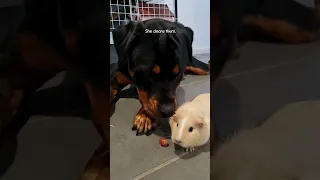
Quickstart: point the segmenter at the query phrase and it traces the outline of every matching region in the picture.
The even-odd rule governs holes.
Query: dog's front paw
[[[107,148],[107,145],[103,143],[102,143],[92,156],[87,165],[85,171],[80,179],[81,180],[110,180],[110,154]]]
[[[142,107],[137,114],[134,121],[133,125],[132,130],[136,130],[137,131],[136,135],[146,134],[148,136],[152,134],[152,132],[155,128],[155,124],[152,119],[152,118],[148,116],[146,112],[145,112],[143,107]]]

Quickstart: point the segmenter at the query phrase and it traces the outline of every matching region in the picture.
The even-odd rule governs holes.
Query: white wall
[[[177,7],[178,13],[178,21],[184,25],[190,27],[194,32],[193,53],[195,54],[210,53],[210,0],[177,0],[178,8]]]

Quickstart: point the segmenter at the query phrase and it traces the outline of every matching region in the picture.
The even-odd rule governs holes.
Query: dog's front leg
[[[136,135],[146,134],[148,136],[152,134],[152,133],[156,128],[156,123],[157,113],[153,113],[157,111],[158,103],[158,101],[154,99],[149,99],[148,91],[147,93],[146,91],[139,89],[137,89],[139,98],[140,103],[141,101],[142,106],[136,115],[133,124],[132,130],[137,130]],[[153,114],[153,117],[149,116]]]
[[[81,178],[81,180],[110,180],[110,152],[108,151],[106,151],[108,145],[104,143],[101,143],[99,148],[96,150],[87,164],[86,169],[85,167],[85,172]]]
[[[109,139],[110,129],[110,105],[111,101],[114,101],[120,91],[127,85],[132,82],[125,75],[120,72],[116,72],[115,76],[110,85],[110,93],[107,89],[105,90],[101,90],[96,88],[89,82],[85,83],[88,95],[91,105],[91,110],[93,122],[97,130],[102,138],[102,142],[100,146],[94,153],[88,163],[86,167],[85,172],[80,180],[110,180],[110,143]]]
[[[15,111],[17,110],[21,103],[23,98],[24,98],[24,94],[22,90],[18,89],[13,89],[11,85],[11,83],[8,78],[0,78],[0,138],[1,136],[3,131],[8,124],[12,121]]]
[[[110,129],[110,94],[106,88],[106,90],[102,90],[95,88],[91,83],[87,82],[85,84],[87,90],[91,105],[91,111],[92,115],[93,123],[98,131],[102,138],[102,142],[99,148],[95,152],[88,163],[86,167],[85,172],[81,178],[81,180],[110,180],[110,157],[109,159],[110,151],[109,139]]]
[[[114,78],[111,80],[110,85],[110,101],[113,101],[111,102],[116,103],[119,98],[118,97],[119,92],[125,87],[130,84],[133,82],[126,76],[126,75],[119,71],[118,70],[115,74]]]

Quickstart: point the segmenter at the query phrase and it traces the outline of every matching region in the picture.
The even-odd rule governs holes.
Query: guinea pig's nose
[[[176,139],[174,139],[174,140],[176,144],[179,144],[183,141]]]

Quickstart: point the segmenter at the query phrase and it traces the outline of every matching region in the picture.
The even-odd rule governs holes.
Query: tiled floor
[[[161,147],[159,143],[159,137],[165,136],[163,132],[159,131],[150,136],[135,136],[136,132],[131,130],[133,119],[135,115],[141,106],[139,102],[135,99],[121,99],[117,104],[116,111],[111,119],[111,123],[114,127],[111,128],[111,180],[126,180],[131,179],[140,174],[149,171],[151,171],[162,163],[170,161],[178,156],[174,151],[174,147],[172,143],[166,148]],[[192,158],[194,162],[202,162],[197,166],[184,166],[189,160],[179,160],[174,166],[173,164],[167,167],[173,169],[178,168],[184,168],[189,172],[193,172],[191,177],[189,174],[182,175],[178,173],[169,175],[174,179],[182,178],[186,180],[198,178],[200,173],[208,175],[209,171],[209,156],[210,158],[209,149],[200,155]],[[185,81],[182,82],[181,87],[178,91],[178,101],[181,103],[190,100],[197,95],[201,93],[205,93],[210,91],[209,77],[205,76],[193,77],[195,81],[188,82],[188,76]],[[163,125],[162,128],[165,132],[169,131],[168,126]],[[154,179],[155,175],[152,175],[146,179]],[[208,176],[201,179],[205,180],[209,179]],[[181,164],[179,161],[184,161],[186,162]],[[162,179],[159,176],[158,179]],[[140,179],[145,179],[141,177]]]
[[[212,96],[213,104],[213,121],[216,125],[217,136],[222,139],[229,135],[236,128],[251,126],[262,121],[272,113],[287,104],[298,101],[320,98],[320,86],[317,80],[320,74],[320,53],[318,49],[320,42],[298,46],[279,45],[259,43],[249,43],[240,49],[240,58],[229,63],[224,72],[223,77],[219,82],[216,91]],[[100,140],[91,122],[81,118],[56,116],[52,117],[34,116],[21,131],[17,138],[9,139],[0,150],[0,180],[18,180],[22,179],[43,180],[74,180],[78,178],[91,154],[98,144]],[[199,179],[204,180],[208,179],[209,166],[207,158],[209,154],[205,147],[201,153],[195,153],[193,157],[186,157],[179,159],[173,150],[172,144],[166,148],[159,147],[158,138],[163,135],[159,132],[149,137],[144,136],[136,137],[135,133],[131,131],[131,127],[134,115],[140,106],[136,99],[119,100],[112,122],[115,127],[111,128],[112,142],[112,176],[118,180],[127,180],[151,169],[151,174],[141,179],[147,180],[152,179]],[[209,77],[187,76],[180,91],[180,100],[185,101],[200,93],[209,91]],[[56,78],[53,83],[60,82]]]
[[[259,43],[249,43],[240,49],[240,59],[232,61],[226,67],[222,77],[218,84],[212,100],[213,104],[213,118],[216,125],[218,135],[220,139],[226,138],[234,130],[240,128],[250,127],[263,121],[270,115],[287,104],[300,101],[320,98],[320,85],[317,80],[320,75],[320,60],[319,62],[320,53],[318,49],[320,42],[298,46],[288,45],[279,45]]]
[[[111,119],[112,128],[111,129],[111,180],[118,180],[141,179],[162,179],[163,175],[159,176],[162,171],[149,175],[149,173],[159,168],[169,169],[177,171],[184,170],[191,173],[182,175],[179,173],[169,174],[170,179],[177,179],[181,178],[187,180],[196,178],[203,174],[207,174],[207,176],[201,176],[203,180],[209,179],[208,175],[210,170],[209,161],[210,154],[208,147],[201,153],[199,155],[192,158],[192,162],[196,162],[197,166],[186,166],[185,163],[189,163],[189,160],[180,160],[176,157],[183,152],[175,152],[173,144],[166,148],[161,147],[159,143],[159,137],[165,136],[164,132],[167,133],[170,131],[168,125],[165,121],[159,131],[148,137],[146,136],[135,136],[136,132],[131,130],[133,119],[141,106],[139,102],[135,99],[120,99],[117,103],[116,110]],[[210,76],[186,76],[185,80],[183,80],[178,91],[178,100],[180,104],[191,99],[201,93],[205,93],[210,91]],[[205,54],[196,56],[199,60],[206,62],[210,59],[209,54]]]

